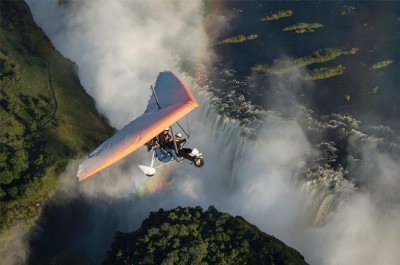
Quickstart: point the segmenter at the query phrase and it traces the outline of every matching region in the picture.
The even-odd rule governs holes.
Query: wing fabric
[[[142,146],[165,129],[183,117],[198,106],[198,104],[188,89],[172,72],[164,71],[159,74],[156,81],[155,88],[155,92],[160,103],[161,109],[159,109],[154,96],[150,99],[144,114],[132,121],[113,136],[104,142],[85,159],[79,166],[77,177],[82,180],[100,171],[128,155]]]

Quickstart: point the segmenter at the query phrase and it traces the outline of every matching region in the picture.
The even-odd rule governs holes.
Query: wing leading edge
[[[165,129],[186,115],[198,106],[198,104],[186,86],[170,71],[160,72],[155,85],[155,92],[160,103],[161,109],[158,108],[156,101],[153,96],[149,101],[145,113],[129,123],[114,135],[103,143],[86,158],[79,166],[77,176],[80,181],[98,172],[123,158],[138,149]]]

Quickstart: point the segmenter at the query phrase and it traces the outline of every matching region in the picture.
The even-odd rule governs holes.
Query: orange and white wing
[[[96,173],[118,161],[136,150],[163,131],[167,127],[176,122],[198,106],[198,104],[186,86],[172,72],[166,71],[160,73],[156,80],[155,91],[161,108],[159,108],[154,97],[150,99],[144,114],[132,121],[110,138],[103,143],[86,158],[79,166],[77,177],[82,180]]]

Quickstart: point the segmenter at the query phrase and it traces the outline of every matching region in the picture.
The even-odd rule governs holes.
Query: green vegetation
[[[279,20],[279,19],[292,16],[293,13],[292,10],[279,10],[281,11],[273,12],[269,13],[266,17],[259,19],[263,21],[268,21]]]
[[[157,213],[152,212],[149,218],[143,221],[142,225],[137,231],[130,233],[117,233],[111,249],[108,253],[103,265],[114,264],[223,264],[306,264],[302,255],[297,251],[287,246],[278,239],[263,232],[240,217],[233,217],[228,214],[219,212],[211,205],[204,213],[201,207],[191,208],[178,208],[167,211],[160,209]]]
[[[95,110],[93,100],[82,88],[76,75],[76,66],[56,51],[40,28],[34,23],[28,7],[24,1],[0,1],[1,14],[0,81],[0,193],[0,242],[13,236],[7,233],[10,227],[18,224],[26,229],[36,220],[40,213],[43,201],[54,193],[57,182],[57,177],[67,164],[70,159],[82,156],[110,135],[113,131]]]
[[[315,29],[323,27],[323,25],[319,23],[300,23],[287,27],[284,28],[283,31],[294,31],[297,33],[314,32]]]
[[[242,43],[246,41],[252,40],[257,38],[259,36],[256,34],[252,34],[248,36],[242,35],[240,33],[240,35],[230,38],[225,39],[217,43],[218,44],[235,44]]]
[[[380,88],[379,86],[376,86],[372,88],[367,92],[370,94],[374,94],[378,93],[378,92]]]
[[[327,48],[325,49],[317,50],[316,52],[312,53],[312,55],[295,59],[275,59],[272,65],[264,64],[259,64],[255,65],[250,69],[253,71],[265,73],[273,75],[277,75],[289,73],[295,70],[312,64],[328,62],[333,60],[339,56],[344,55],[355,54],[359,49],[353,48],[347,51],[337,48]]]
[[[356,13],[356,7],[354,6],[343,5],[341,8],[341,15],[355,15]]]
[[[386,61],[381,61],[374,64],[369,68],[372,69],[377,69],[386,67],[392,63],[394,62],[391,60],[384,60]]]
[[[310,73],[305,76],[304,77],[305,80],[317,80],[326,79],[343,74],[346,68],[341,65],[340,65],[334,68],[329,68],[325,67],[313,69]]]

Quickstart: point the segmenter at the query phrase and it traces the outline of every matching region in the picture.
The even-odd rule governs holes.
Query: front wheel
[[[202,157],[198,157],[193,160],[195,161],[193,161],[195,166],[198,167],[202,167],[204,164],[204,159]]]

